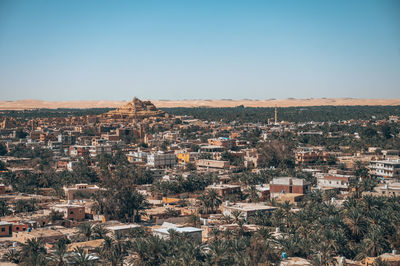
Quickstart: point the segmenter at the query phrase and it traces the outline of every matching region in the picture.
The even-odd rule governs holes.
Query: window
[[[1,232],[5,232],[5,228],[3,226],[1,229]]]
[[[70,214],[74,214],[74,212],[72,211],[70,211]]]
[[[17,232],[19,229],[19,227],[16,227]]]

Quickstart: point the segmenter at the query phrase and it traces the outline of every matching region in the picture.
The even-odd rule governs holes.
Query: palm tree
[[[149,236],[149,232],[144,229],[141,227],[136,227],[138,228],[133,228],[129,229],[128,234],[129,237],[132,238],[146,237]]]
[[[347,212],[352,209],[355,208],[359,208],[359,204],[357,198],[356,198],[352,196],[352,197],[347,198],[345,202],[343,203],[344,209]]]
[[[246,193],[248,193],[248,197],[250,200],[250,202],[259,202],[260,198],[258,193],[258,189],[257,191],[256,186],[252,185],[246,190]]]
[[[218,228],[214,227],[213,227],[210,232],[210,234],[209,232],[211,238],[216,239],[217,239],[221,232]]]
[[[51,263],[56,266],[62,266],[67,265],[66,259],[65,259],[67,251],[67,245],[69,242],[70,241],[64,238],[61,238],[56,242],[54,246],[55,251],[52,255],[51,253],[50,259]]]
[[[311,261],[312,265],[319,266],[328,266],[335,265],[336,260],[332,255],[331,253],[317,252],[319,253],[314,254],[312,257]]]
[[[93,228],[92,224],[86,222],[81,224],[78,227],[78,234],[79,236],[83,235],[85,237],[86,241],[88,241],[92,238],[94,231],[93,233]]]
[[[269,230],[265,228],[261,227],[262,228],[259,228],[256,232],[254,236],[256,238],[260,238],[264,240],[272,241],[276,241],[275,240],[273,236]]]
[[[204,247],[204,245],[199,244],[201,245],[194,243],[196,242],[188,241],[183,241],[182,245],[179,247],[180,251],[180,257],[179,261],[184,265],[201,265],[205,258]]]
[[[236,239],[238,235],[236,231],[227,229],[228,230],[225,230],[220,233],[222,233],[221,235],[221,239],[228,240]]]
[[[232,217],[229,215],[227,215],[223,214],[221,220],[222,221],[226,224],[231,224],[233,221]]]
[[[24,265],[31,265],[31,266],[44,264],[46,261],[46,250],[42,241],[41,241],[36,238],[31,238],[33,239],[28,239],[26,243],[22,245],[21,254],[21,263]]]
[[[288,235],[290,236],[286,236],[278,240],[278,241],[281,246],[283,251],[287,253],[288,256],[297,256],[301,255],[303,247],[301,243],[301,239],[296,235]]]
[[[10,262],[17,264],[19,264],[21,259],[21,254],[15,248],[11,248],[13,249],[8,250],[8,252],[4,254],[4,257]]]
[[[212,212],[214,213],[216,208],[218,208],[222,202],[222,201],[217,191],[213,189],[209,190],[208,189],[207,198],[208,200],[210,205],[211,211]]]
[[[167,230],[168,234],[170,240],[181,240],[182,235],[175,230],[176,229],[171,228]]]
[[[274,227],[282,227],[283,224],[282,221],[284,218],[284,214],[282,210],[283,209],[278,209],[272,213],[271,222]]]
[[[5,200],[1,199],[0,202],[0,217],[3,216],[5,216],[11,213],[9,206]]]
[[[133,259],[132,263],[142,265],[160,265],[164,261],[170,247],[166,245],[166,241],[154,236],[149,237],[136,239],[132,244],[132,251],[136,253],[137,257]]]
[[[93,266],[97,264],[97,262],[96,264],[97,257],[90,255],[81,247],[78,247],[74,249],[73,254],[70,255],[70,263],[72,263],[72,265],[81,266]]]
[[[250,238],[250,245],[247,249],[243,257],[248,257],[249,261],[247,265],[276,265],[280,260],[279,252],[275,243],[261,238],[255,237]]]
[[[205,247],[205,251],[207,255],[207,264],[210,265],[226,265],[233,264],[233,259],[230,253],[229,248],[228,242],[227,242],[223,240],[215,240],[210,244]]]
[[[242,212],[238,210],[234,210],[234,212],[233,210],[231,214],[233,221],[233,223],[239,224],[239,222],[244,220],[244,214]]]
[[[126,197],[125,197],[123,201],[125,203],[123,207],[126,209],[122,210],[125,212],[127,217],[129,217],[131,213],[132,214],[133,220],[133,222],[139,222],[140,220],[141,215],[145,213],[145,211],[148,207],[148,203],[145,196],[135,190],[133,194],[131,190],[126,191],[130,195]]]
[[[375,257],[381,254],[385,251],[389,250],[389,245],[388,241],[386,241],[384,232],[380,226],[371,226],[368,233],[364,239],[363,239],[361,244],[362,248],[362,252],[359,254],[358,258],[366,256]]]
[[[312,193],[307,194],[308,198],[310,199],[312,203],[321,203],[323,200],[323,195],[321,191],[322,190],[315,190],[311,192]]]
[[[105,226],[101,224],[97,224],[92,227],[92,232],[94,239],[104,239],[109,232],[109,230],[105,228]]]
[[[172,217],[178,217],[180,215],[180,211],[173,208],[166,208],[164,214],[167,218]]]
[[[209,199],[207,195],[208,194],[203,194],[197,199],[199,199],[202,207],[202,210],[206,213],[210,213],[211,209],[211,204]]]
[[[197,227],[200,226],[200,217],[193,213],[193,214],[190,215],[188,219],[188,223],[190,223],[193,227]]]
[[[290,210],[295,206],[291,203],[289,202],[291,201],[285,201],[284,203],[280,204],[279,203],[279,207],[283,210],[285,216],[288,217],[290,212]]]
[[[49,215],[48,214],[47,220],[53,224],[54,222],[59,220],[63,220],[64,216],[64,214],[60,212],[53,210],[52,210]]]
[[[357,241],[361,238],[361,236],[365,233],[367,225],[364,215],[357,209],[353,208],[347,212],[345,219],[344,217],[344,222],[347,226],[352,234],[354,240]]]
[[[112,266],[122,265],[124,258],[127,254],[126,250],[126,246],[124,242],[122,241],[116,241],[109,237],[105,237],[104,242],[101,247],[100,246],[99,253],[100,257],[106,261],[110,262]]]
[[[363,208],[365,211],[367,213],[378,210],[384,203],[377,197],[370,195],[366,195],[361,199],[363,199],[362,203]]]

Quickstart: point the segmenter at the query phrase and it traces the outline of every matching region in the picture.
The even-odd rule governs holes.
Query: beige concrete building
[[[246,219],[251,216],[255,215],[257,213],[264,213],[273,211],[277,209],[277,207],[270,206],[266,205],[263,203],[239,203],[231,204],[231,203],[227,201],[221,206],[223,214],[231,217],[233,212],[238,211],[242,213],[244,219]]]
[[[64,214],[64,219],[74,221],[83,221],[85,218],[85,207],[80,205],[72,204],[59,204],[52,207],[50,208],[56,211],[60,212]]]
[[[74,194],[78,192],[82,192],[92,194],[100,190],[100,188],[96,185],[89,185],[85,183],[80,183],[82,184],[75,184],[74,186],[68,187],[64,187],[65,196],[67,197],[67,200],[74,200]]]
[[[196,160],[196,164],[197,168],[210,169],[229,169],[230,165],[230,162],[228,161],[211,160],[203,159],[198,159],[200,160]]]

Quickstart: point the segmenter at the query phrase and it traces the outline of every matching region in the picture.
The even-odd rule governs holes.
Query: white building
[[[146,162],[147,160],[147,156],[150,154],[147,152],[139,151],[135,151],[134,153],[130,152],[130,153],[126,155],[129,162],[133,163],[134,162]]]
[[[153,233],[155,236],[159,236],[160,238],[167,239],[169,238],[170,230],[173,230],[178,233],[187,235],[191,237],[196,241],[202,242],[202,229],[193,227],[184,227],[169,223],[165,222],[164,222],[162,226],[159,228],[155,228],[153,229]]]
[[[171,153],[170,153],[156,152],[158,153],[149,154],[147,157],[147,165],[158,168],[171,167],[175,165],[177,161],[177,158],[175,154]]]
[[[323,188],[336,188],[345,190],[349,189],[350,183],[351,181],[356,179],[356,177],[351,175],[326,174],[320,173],[321,174],[316,174],[318,187]]]
[[[370,162],[369,167],[369,173],[373,176],[375,176],[381,178],[400,178],[400,160],[392,160],[388,159],[390,160],[372,161]]]
[[[97,145],[93,146],[90,146],[89,152],[91,157],[96,157],[98,155],[103,154],[101,153],[108,154],[112,155],[112,146],[110,145]]]

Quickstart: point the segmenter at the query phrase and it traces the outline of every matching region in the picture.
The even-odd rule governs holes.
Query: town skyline
[[[195,265],[367,265],[400,262],[399,248],[400,194],[400,105],[370,106],[366,105],[246,108],[242,105],[231,108],[184,108],[180,107],[158,108],[154,102],[135,98],[114,108],[61,109],[39,108],[0,111],[0,264],[10,262],[14,265],[187,265],[186,260]]]
[[[0,265],[65,266],[137,265],[216,266],[236,265],[307,266],[357,266],[400,265],[400,0],[204,0],[200,1],[164,0],[0,0]]]

